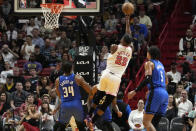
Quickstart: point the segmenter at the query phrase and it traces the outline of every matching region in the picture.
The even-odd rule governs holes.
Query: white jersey
[[[121,78],[128,65],[129,62],[132,57],[132,51],[131,47],[127,46],[118,45],[118,49],[117,50],[114,54],[110,54],[107,59],[107,65],[106,70],[112,72],[110,73],[114,73],[114,75],[116,75]]]

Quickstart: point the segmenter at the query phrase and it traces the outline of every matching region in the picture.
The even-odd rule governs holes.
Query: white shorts
[[[102,73],[102,75],[100,79],[100,81],[98,85],[98,90],[103,91],[107,92],[105,93],[107,94],[114,95],[112,96],[117,96],[117,95],[119,88],[121,80],[121,78],[120,78],[114,74],[107,70],[104,70]]]

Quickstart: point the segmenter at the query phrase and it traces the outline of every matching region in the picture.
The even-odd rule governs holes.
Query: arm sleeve
[[[152,80],[152,76],[151,75],[147,75],[137,88],[135,90],[136,92],[141,91],[143,87],[145,87],[149,82],[152,88],[153,87]]]

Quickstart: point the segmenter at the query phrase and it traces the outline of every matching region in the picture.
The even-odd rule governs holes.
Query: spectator
[[[25,102],[26,103],[21,104],[20,109],[22,112],[27,112],[28,110],[27,111],[28,106],[34,104],[35,100],[35,98],[33,94],[29,94],[26,99]]]
[[[173,80],[171,81],[177,84],[180,82],[181,78],[181,73],[177,71],[176,67],[177,63],[175,62],[173,62],[169,65],[171,65],[171,69],[168,73],[167,71],[167,75],[173,76],[172,77]]]
[[[15,91],[16,89],[15,88],[15,84],[13,80],[13,76],[9,74],[8,73],[6,80],[5,86],[4,86],[6,91],[7,91],[11,93]]]
[[[7,92],[1,92],[0,95],[0,115],[2,119],[2,115],[9,109],[10,109],[10,105],[8,97],[6,93]]]
[[[18,34],[16,42],[18,47],[19,46],[20,48],[20,50],[25,41],[24,42],[24,37],[23,33],[25,32],[19,31]]]
[[[26,43],[25,41],[21,48],[21,54],[23,57],[23,59],[28,60],[29,60],[30,55],[33,53],[34,53],[35,44],[34,46],[32,43],[32,36],[28,35],[26,38]]]
[[[177,87],[176,91],[174,95],[175,101],[177,104],[179,102],[181,97],[181,93],[184,88],[185,87],[181,84],[178,84]]]
[[[37,76],[37,72],[35,68],[31,68],[29,72],[30,72],[30,74],[31,78],[29,79],[31,82],[32,90],[35,91],[36,91],[36,87],[38,82],[39,77]]]
[[[19,55],[13,52],[8,46],[9,45],[3,45],[2,50],[2,52],[3,60],[9,62],[11,67],[14,67],[15,61],[16,63],[17,58],[19,58]]]
[[[2,54],[0,52],[0,74],[4,69],[4,62]]]
[[[50,56],[48,62],[49,65],[52,70],[55,69],[55,68],[57,61],[58,58],[56,53],[55,49],[51,49]]]
[[[173,79],[171,75],[167,75],[168,83],[166,87],[167,87],[167,91],[169,95],[170,94],[174,95],[174,94],[176,91],[177,84],[173,82],[172,83]]]
[[[139,21],[139,17],[137,16],[136,15],[133,19],[133,26],[132,24],[131,29],[133,32],[134,34],[135,28],[134,30],[135,26],[136,25],[140,26],[140,32],[139,30],[140,34],[143,34],[146,39],[148,35],[148,29],[145,24],[140,24]]]
[[[29,25],[27,25],[27,24],[23,26],[23,30],[25,31],[27,35],[34,36],[32,34],[32,30],[35,28],[39,29],[39,26],[37,25],[35,25],[35,21],[34,18],[31,18],[29,22]]]
[[[106,65],[106,60],[104,58],[104,54],[102,53],[101,52],[99,60],[97,62],[97,66],[98,72],[97,70],[98,75],[101,75],[101,73],[104,69],[105,71]]]
[[[3,18],[8,18],[8,17],[11,12],[11,5],[8,0],[5,0],[1,6],[3,16],[5,17]]]
[[[10,93],[6,91],[4,86],[6,86],[4,84],[0,83],[0,95],[2,93],[6,93],[6,97],[8,102],[10,102],[11,98],[11,94]]]
[[[141,9],[139,13],[139,23],[141,24],[145,24],[149,30],[150,29],[152,28],[152,23],[150,17],[146,15],[145,9]]]
[[[116,18],[115,19],[115,14],[112,14],[110,15],[108,20],[106,20],[105,24],[105,28],[107,32],[112,32],[116,30],[116,26],[118,22]]]
[[[51,105],[55,105],[56,101],[57,94],[56,93],[56,89],[54,88],[49,91],[49,95],[51,99]]]
[[[16,40],[17,38],[17,34],[18,34],[16,30],[15,31],[14,27],[15,29],[14,24],[10,24],[9,26],[9,30],[7,31],[6,32],[6,33],[8,37],[8,41]]]
[[[139,51],[142,46],[145,42],[144,34],[140,33],[140,26],[139,25],[135,25],[134,28],[134,32],[133,36],[134,40],[134,50]]]
[[[64,52],[62,55],[62,61],[71,61],[71,59],[68,53]]]
[[[29,93],[31,93],[35,91],[34,89],[33,91],[33,88],[31,84],[31,82],[28,78],[25,82],[24,86],[24,90],[28,92]]]
[[[23,86],[21,82],[17,82],[15,88],[16,88],[16,92],[15,90],[11,95],[11,99],[10,104],[11,106],[15,111],[16,107],[20,107],[22,103],[24,103],[27,96],[29,95],[28,92],[27,92],[23,90]]]
[[[7,30],[7,26],[5,22],[4,18],[1,17],[1,14],[0,17],[0,31],[5,32]]]
[[[21,49],[19,45],[17,45],[16,40],[12,40],[11,43],[10,48],[13,52],[19,56],[19,58],[21,58],[20,53],[20,49]]]
[[[55,46],[58,41],[57,36],[57,32],[55,31],[54,30],[51,34],[50,40],[51,38],[51,44]]]
[[[190,50],[192,51],[195,50],[195,46],[194,48],[195,42],[195,38],[192,37],[192,33],[191,29],[187,29],[186,34],[186,36],[180,39],[179,46],[179,55],[187,55],[187,46],[189,49]],[[187,45],[188,43],[188,47]]]
[[[48,94],[44,94],[42,97],[42,103],[48,103],[51,110],[53,111],[55,109],[55,105],[52,105],[50,101],[50,96]],[[41,109],[42,108],[37,109],[40,111]]]
[[[187,77],[189,78],[191,82],[194,82],[195,81],[195,77],[194,73],[191,69],[190,64],[188,62],[184,62],[182,65],[182,77],[186,76]]]
[[[13,79],[14,83],[18,82],[22,82],[24,84],[25,83],[25,79],[24,78],[22,74],[21,76],[21,73],[18,67],[14,67],[13,70]]]
[[[108,51],[108,47],[107,46],[103,46],[101,50],[101,52],[104,56],[104,60],[106,60],[108,57],[110,53]]]
[[[49,37],[47,37],[43,40],[45,40],[45,44],[44,45],[41,49],[41,54],[42,54],[48,59],[49,59],[51,50],[52,50],[52,47],[50,45],[51,43]]]
[[[129,105],[123,102],[123,98],[124,96],[122,92],[119,92],[117,98],[117,105],[119,109],[120,112],[122,112],[122,114],[113,113],[112,118],[115,123],[120,127],[122,131],[126,131],[129,130],[129,124],[127,123],[129,116],[131,112],[131,109]]]
[[[45,94],[48,94],[50,92],[51,88],[49,78],[45,76],[43,76],[39,78],[37,87],[36,88],[37,93],[39,97],[41,97]]]
[[[48,103],[42,103],[40,113],[41,111],[41,130],[53,131],[54,121],[53,115],[52,114],[52,110],[50,108]]]
[[[40,113],[36,111],[36,105],[32,104],[30,104],[27,109],[27,114],[20,120],[20,124],[21,124],[19,128],[19,131],[25,131],[23,130],[28,131],[40,131],[39,128],[39,123],[40,125],[39,120],[41,116],[41,115]]]
[[[1,72],[0,78],[0,82],[5,84],[6,83],[6,79],[8,75],[8,74],[13,75],[13,71],[10,67],[10,66],[9,62],[5,62],[4,66],[5,68],[5,70]]]
[[[55,70],[51,72],[49,77],[52,84],[54,84],[56,79],[57,78],[64,73],[62,72],[61,67],[62,61],[58,59],[57,62],[57,64]]]
[[[66,32],[64,31],[61,32],[61,37],[59,41],[57,42],[56,47],[56,48],[60,49],[59,48],[65,49],[63,48],[67,48],[70,49],[71,45],[71,40],[68,38],[67,37]]]
[[[35,61],[39,62],[39,64],[40,62],[43,67],[48,67],[48,62],[45,56],[44,55],[40,53],[40,47],[37,45],[36,44],[34,52],[35,56]]]
[[[128,122],[132,130],[131,131],[135,130],[139,130],[144,131],[143,119],[144,109],[144,101],[140,99],[138,102],[137,107],[138,105],[138,109],[132,111],[129,116]]]
[[[72,43],[72,47],[69,51],[68,53],[71,57],[74,62],[76,54],[77,45],[76,41],[73,41]]]
[[[5,115],[6,113],[6,117],[4,118],[3,119],[3,126],[5,131],[7,131],[16,130],[16,126],[18,123],[18,119],[17,118],[13,116],[13,111],[11,109],[7,109],[9,110],[6,110]]]
[[[37,29],[39,28],[34,28],[32,31],[33,36],[32,41],[33,46],[34,45],[38,45],[40,47],[44,46],[44,40],[39,36],[40,34],[39,30]]]
[[[178,116],[181,117],[186,113],[191,111],[193,106],[191,102],[191,101],[188,100],[187,90],[186,92],[186,90],[182,90],[181,95],[181,97],[177,104],[178,106]]]
[[[34,55],[35,53],[35,61],[39,62],[39,64],[40,62],[43,67],[48,67],[48,62],[46,58],[43,54],[40,53],[40,48],[37,44],[35,47]]]
[[[30,56],[29,61],[25,63],[23,69],[24,69],[24,73],[29,73],[30,69],[34,68],[34,70],[35,68],[38,75],[42,70],[42,66],[39,62],[35,61],[35,56],[33,52]]]
[[[1,37],[2,37],[0,41],[0,47],[2,48],[3,45],[10,45],[10,41],[9,43],[7,35],[6,33],[3,33]]]
[[[169,95],[168,107],[167,108],[166,116],[170,122],[174,117],[177,117],[178,112],[178,108],[177,108],[175,99],[173,95]]]

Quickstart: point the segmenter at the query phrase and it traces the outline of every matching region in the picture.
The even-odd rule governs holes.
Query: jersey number
[[[161,82],[165,81],[163,79],[163,73],[164,72],[160,71],[161,77]]]
[[[70,87],[63,87],[64,93],[64,98],[68,97],[70,93],[73,97],[74,95],[74,93],[73,86],[68,86]]]
[[[126,66],[128,59],[127,57],[123,57],[118,55],[116,58],[115,64],[123,66]]]

